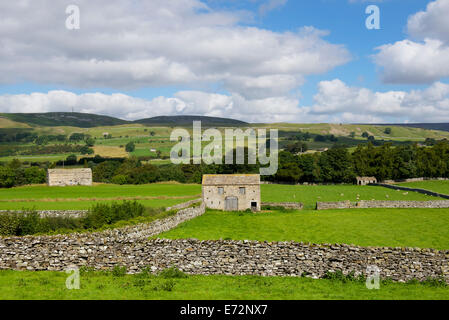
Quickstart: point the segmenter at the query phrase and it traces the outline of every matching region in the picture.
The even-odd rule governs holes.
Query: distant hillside
[[[213,117],[197,116],[161,116],[145,119],[135,121],[135,122],[147,125],[164,126],[192,126],[193,121],[202,121],[202,126],[209,127],[222,127],[231,126],[235,127],[248,125],[248,123],[242,121],[230,119]]]
[[[61,126],[67,126],[83,128],[88,128],[104,126],[112,126],[136,123],[145,125],[160,126],[189,126],[191,128],[193,121],[202,121],[202,125],[206,127],[222,127],[231,126],[235,127],[248,125],[248,123],[237,120],[223,118],[199,116],[162,116],[132,121],[128,121],[108,116],[84,113],[58,112],[50,113],[0,113],[0,119],[3,119],[4,124],[9,127],[14,126],[14,123],[22,125],[22,124],[34,126],[54,127]],[[3,124],[0,121],[0,126]]]
[[[405,127],[418,128],[432,130],[436,130],[445,131],[449,132],[449,123],[413,123],[411,124],[394,124],[394,126],[400,126]]]
[[[2,113],[0,116],[4,117],[16,122],[25,123],[30,125],[45,126],[70,126],[84,128],[88,128],[100,126],[111,126],[131,123],[131,122],[107,116],[83,113],[59,112],[54,112],[50,113]]]

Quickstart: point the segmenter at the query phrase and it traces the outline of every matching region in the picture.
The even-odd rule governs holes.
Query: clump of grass
[[[170,267],[172,268],[165,269],[159,273],[159,277],[166,279],[173,279],[188,278],[188,275],[186,274],[182,271],[175,267]]]
[[[112,272],[113,277],[123,277],[125,276],[127,272],[127,268],[125,266],[121,266],[117,265],[113,267]]]
[[[345,275],[341,270],[338,270],[334,272],[328,271],[323,278],[325,279],[342,282],[343,283],[353,282],[354,283],[362,283],[366,282],[366,277],[362,274],[358,275],[360,276],[355,276],[355,272],[353,271]]]

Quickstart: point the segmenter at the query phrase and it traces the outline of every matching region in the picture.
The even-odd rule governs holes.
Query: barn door
[[[229,197],[225,199],[225,210],[228,211],[238,211],[238,199],[235,197]]]

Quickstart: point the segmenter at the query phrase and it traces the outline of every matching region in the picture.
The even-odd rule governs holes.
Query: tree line
[[[449,178],[449,144],[447,140],[437,141],[433,146],[425,147],[414,145],[393,146],[387,143],[381,146],[375,146],[371,144],[358,146],[353,152],[349,152],[347,148],[336,146],[324,152],[305,154],[298,154],[282,150],[279,154],[279,169],[275,175],[261,177],[266,181],[290,183],[354,183],[356,176],[374,176],[380,181],[390,179],[398,180],[407,178],[426,177],[432,178],[439,177]],[[97,156],[93,158],[84,158],[77,161],[75,157],[65,162],[65,166],[74,165],[81,165],[92,168],[94,182],[100,182],[118,184],[144,184],[165,181],[177,181],[183,183],[201,183],[202,175],[209,174],[259,173],[260,164],[252,165],[247,164],[237,165],[182,165],[168,164],[160,165],[144,164],[138,158],[120,159],[106,159]],[[6,165],[0,166],[0,187],[10,187],[19,185],[45,182],[46,174],[45,168],[34,167],[24,168],[16,160]]]

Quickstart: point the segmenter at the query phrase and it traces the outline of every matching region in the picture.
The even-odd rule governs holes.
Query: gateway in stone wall
[[[75,186],[73,185],[92,186],[92,170],[89,168],[80,168],[78,169],[48,169],[47,177],[48,185],[51,186]]]
[[[260,211],[261,207],[260,182],[260,175],[237,174],[235,175],[204,175],[202,182],[202,192],[203,202],[206,206],[208,208],[227,211],[243,211],[249,209],[256,211]]]

